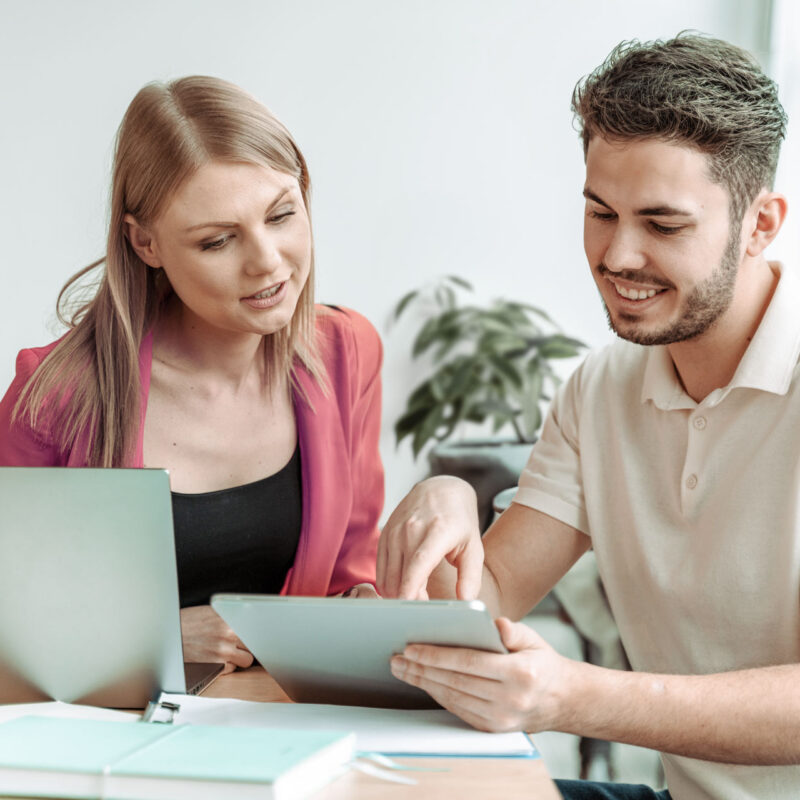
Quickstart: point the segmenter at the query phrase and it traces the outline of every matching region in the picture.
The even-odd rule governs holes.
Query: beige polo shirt
[[[800,289],[798,277],[776,264],[781,273],[773,298],[731,382],[697,403],[683,391],[666,347],[644,347],[621,341],[590,355],[558,393],[523,475],[514,502],[533,507],[591,536],[599,568],[629,659],[635,670],[681,674],[699,674],[800,661]],[[800,767],[741,767],[665,755],[663,764],[673,800],[780,800],[800,797]]]

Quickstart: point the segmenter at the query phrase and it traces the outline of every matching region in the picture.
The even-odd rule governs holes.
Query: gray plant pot
[[[492,500],[497,493],[517,484],[519,475],[527,462],[533,443],[520,443],[514,440],[483,440],[466,440],[458,442],[442,442],[433,447],[428,454],[431,475],[454,475],[463,479],[472,485],[478,495],[478,512],[481,531],[485,531],[493,520]]]

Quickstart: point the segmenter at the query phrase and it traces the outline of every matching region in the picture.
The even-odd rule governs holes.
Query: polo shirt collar
[[[779,279],[769,305],[753,338],[743,356],[732,379],[728,385],[711,393],[703,403],[717,405],[733,388],[750,388],[782,395],[788,391],[794,370],[800,356],[800,281],[794,273],[779,263],[770,263],[779,272]],[[652,400],[656,407],[665,410],[697,407],[697,403],[686,394],[678,378],[673,362],[666,346],[649,347],[642,386],[641,402]]]

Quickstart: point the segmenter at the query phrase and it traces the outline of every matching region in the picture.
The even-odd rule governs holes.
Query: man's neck
[[[763,257],[742,267],[733,299],[730,306],[711,328],[699,337],[667,346],[686,393],[699,403],[714,390],[725,386],[730,382],[766,311],[778,282],[779,274]]]

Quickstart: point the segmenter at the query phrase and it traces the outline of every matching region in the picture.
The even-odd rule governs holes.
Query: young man
[[[417,486],[390,517],[379,548],[378,587],[386,596],[423,597],[446,586],[455,565],[458,597],[481,596],[496,615],[509,655],[414,645],[392,660],[394,675],[422,688],[459,716],[482,730],[558,730],[660,749],[670,793],[639,787],[559,782],[566,798],[786,799],[800,794],[800,737],[800,283],[791,268],[767,262],[763,251],[778,233],[786,212],[786,200],[771,190],[786,119],[773,84],[745,52],[719,40],[685,34],[667,42],[621,44],[575,91],[572,105],[581,124],[586,163],[584,247],[612,327],[623,341],[590,356],[557,395],[511,506],[480,542],[470,487],[451,478],[434,478]],[[526,626],[509,621],[523,616],[588,547],[592,547],[634,672],[613,671],[564,659]]]

